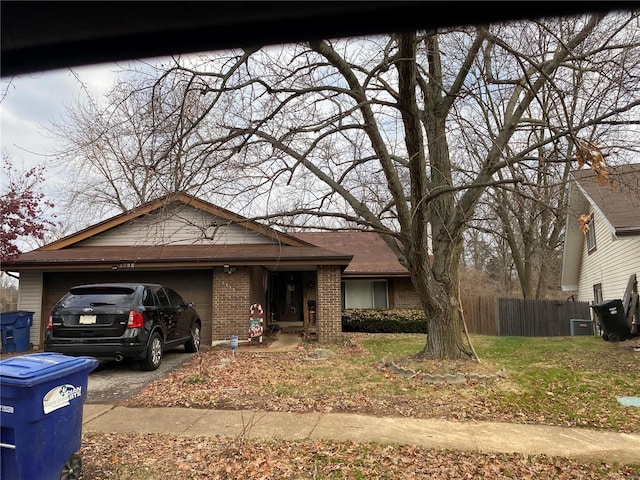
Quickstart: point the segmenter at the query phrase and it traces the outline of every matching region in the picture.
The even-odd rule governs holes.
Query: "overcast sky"
[[[0,110],[0,145],[3,153],[9,154],[16,169],[27,170],[35,166],[44,165],[48,174],[52,179],[57,173],[50,165],[50,160],[57,147],[56,141],[51,138],[47,131],[51,124],[64,118],[66,107],[78,101],[87,99],[87,93],[82,89],[85,85],[93,99],[100,103],[104,94],[113,84],[116,78],[116,72],[134,65],[137,62],[121,62],[79,67],[73,67],[73,72],[68,68],[1,79]],[[165,58],[143,59],[143,63],[154,63]],[[54,196],[55,192],[45,187],[45,194]],[[0,186],[4,186],[4,179],[0,178]]]
[[[55,148],[55,143],[47,136],[46,128],[53,121],[59,121],[63,116],[66,106],[79,99],[86,98],[80,83],[68,69],[63,69],[2,79],[2,100],[0,104],[0,135],[2,150],[10,155],[16,167],[22,169],[45,163]],[[110,87],[113,79],[112,71],[117,67],[112,63],[87,67],[77,67],[73,69],[94,97],[100,97],[105,90]]]

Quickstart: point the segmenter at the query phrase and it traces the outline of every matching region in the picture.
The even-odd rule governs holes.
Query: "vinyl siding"
[[[30,331],[30,342],[36,349],[40,347],[41,341],[41,325],[45,322],[48,312],[44,313],[42,311],[43,276],[42,272],[34,271],[26,271],[20,273],[20,285],[17,310],[34,312],[33,321]]]
[[[587,251],[586,238],[584,238],[582,248],[582,268],[580,274],[578,296],[581,301],[593,301],[593,285],[602,284],[603,300],[622,299],[631,274],[640,274],[640,237],[629,237],[615,238],[601,216],[596,213],[594,219],[596,238],[596,250],[589,255]]]
[[[247,229],[237,224],[230,224],[225,220],[190,206],[183,205],[164,210],[159,210],[131,221],[78,243],[77,247],[128,246],[148,246],[161,245],[260,244],[275,243],[272,239]]]

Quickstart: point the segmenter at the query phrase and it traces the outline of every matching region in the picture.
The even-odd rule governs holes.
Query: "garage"
[[[201,270],[142,271],[132,270],[128,271],[98,272],[44,273],[43,304],[43,321],[45,321],[49,311],[58,300],[73,286],[83,284],[109,282],[128,282],[157,283],[169,286],[181,295],[186,302],[193,302],[202,319],[202,344],[210,344],[212,336],[211,324],[212,298],[212,269],[203,269]]]

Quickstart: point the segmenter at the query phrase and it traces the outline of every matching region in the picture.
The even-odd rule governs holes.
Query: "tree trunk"
[[[422,359],[472,359],[471,351],[465,346],[463,322],[460,312],[458,276],[458,264],[462,246],[461,242],[456,246],[451,243],[437,245],[440,255],[435,257],[434,264],[431,268],[426,266],[430,259],[421,257],[421,254],[409,256],[409,268],[413,283],[416,287],[427,322],[427,340],[424,348],[419,355]],[[454,264],[456,268],[449,268]]]

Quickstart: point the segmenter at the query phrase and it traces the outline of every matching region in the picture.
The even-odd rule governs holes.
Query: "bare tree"
[[[18,298],[18,283],[17,279],[11,276],[6,272],[0,272],[0,311],[5,312],[14,310],[17,308]]]
[[[508,263],[505,263],[504,255],[494,255],[490,251],[489,258],[502,263],[502,275],[506,283],[510,277],[509,270],[513,270],[519,283],[521,296],[526,299],[542,299],[558,291],[559,285],[559,269],[562,251],[562,242],[566,217],[567,185],[571,164],[565,161],[559,162],[550,161],[545,155],[534,160],[511,165],[506,177],[502,171],[497,173],[498,178],[521,179],[510,187],[504,186],[490,187],[486,193],[482,210],[491,212],[488,218],[481,219],[477,217],[472,221],[473,229],[480,230],[491,236],[491,244],[495,246],[504,245],[508,251]]]
[[[465,244],[463,254],[462,265],[464,272],[461,276],[461,295],[489,295],[503,297],[517,297],[519,292],[513,258],[504,237],[500,235],[501,231],[496,218],[488,218],[483,215],[479,216],[477,212],[486,209],[486,205],[479,205],[472,223],[465,233]],[[476,280],[481,276],[485,278],[481,281]]]
[[[630,126],[638,120],[621,113],[627,106],[624,102],[629,100],[632,107],[636,88],[633,79],[637,74],[633,70],[638,62],[634,39],[621,37],[629,42],[629,48],[621,49],[617,43],[608,44],[598,56],[575,57],[572,61],[572,68],[555,70],[547,87],[542,88],[538,94],[538,101],[531,105],[516,134],[524,137],[524,142],[538,149],[529,151],[529,157],[496,174],[499,179],[522,179],[517,183],[488,188],[484,210],[493,220],[474,218],[473,226],[491,234],[498,244],[505,242],[509,247],[523,298],[544,298],[558,291],[568,189],[566,185],[570,172],[576,165],[566,161],[576,156],[575,143],[563,140],[563,133],[573,129],[580,132],[580,137],[595,145],[605,146],[608,161],[616,163],[636,148],[629,128],[620,128],[620,122]],[[546,25],[538,25],[536,29],[526,29],[528,42],[539,42],[542,49],[549,41]],[[613,38],[622,24],[604,22]],[[493,116],[488,110],[483,116],[474,118],[477,122],[493,121]],[[504,75],[505,62],[496,62],[497,55],[489,60],[501,65],[500,74]],[[491,71],[493,65],[486,63],[487,71]],[[496,77],[493,83],[499,83],[500,79]],[[556,138],[549,144],[547,138]]]
[[[144,203],[174,192],[187,192],[204,196],[202,189],[212,190],[214,186],[227,183],[230,174],[227,159],[233,152],[225,152],[216,141],[213,127],[201,125],[197,130],[192,128],[191,119],[198,118],[206,107],[199,92],[190,91],[184,84],[155,83],[160,73],[149,65],[134,71],[122,70],[120,78],[107,94],[104,103],[88,98],[69,107],[64,121],[53,125],[52,132],[64,142],[63,150],[57,153],[57,165],[65,167],[68,173],[64,189],[68,195],[67,207],[81,219],[81,207],[91,212],[91,220],[109,214],[122,212]]]

